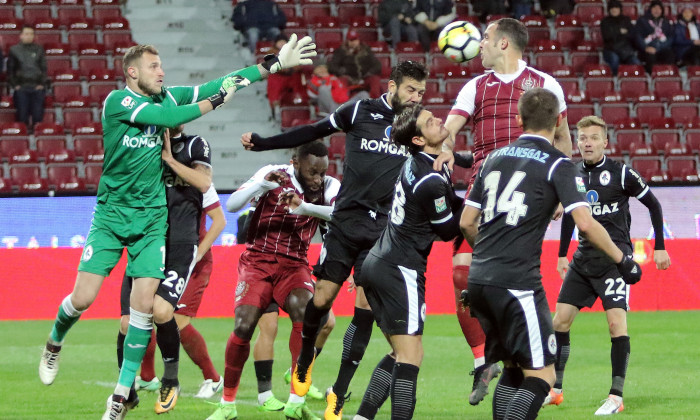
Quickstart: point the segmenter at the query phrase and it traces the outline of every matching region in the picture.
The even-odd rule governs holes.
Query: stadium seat
[[[16,110],[14,108],[13,99],[11,95],[2,95],[0,98],[0,125],[11,122],[15,121],[16,114]]]
[[[675,121],[676,125],[684,125],[688,122],[695,119],[700,115],[697,102],[693,100],[688,92],[686,92],[682,95],[673,96],[668,104],[668,108],[671,118]]]
[[[29,143],[29,139],[25,137],[21,138],[9,138],[0,138],[0,159],[10,163],[25,163],[36,162],[36,154],[30,150]]]
[[[84,183],[87,190],[92,191],[96,191],[99,184],[99,180],[101,176],[102,172],[102,163],[92,163],[84,165],[85,175],[85,179]]]
[[[104,45],[95,43],[84,43],[79,45],[77,53],[78,57],[78,67],[80,70],[83,77],[87,78],[90,72],[94,70],[106,70],[108,66],[107,56],[105,50]]]
[[[693,153],[700,153],[700,128],[695,128],[691,129],[686,129],[684,133],[685,143],[687,148]]]
[[[40,122],[35,125],[34,130],[34,134],[37,140],[42,139],[65,139],[65,131],[63,126],[54,123],[44,122]]]
[[[628,100],[636,100],[641,92],[649,91],[649,83],[643,66],[639,65],[631,65],[621,64],[618,69],[619,89],[623,97]]]
[[[602,36],[602,32],[600,26],[595,26],[595,25],[588,28],[590,40],[596,47],[598,50],[602,50],[604,43]]]
[[[13,192],[12,185],[10,179],[8,179],[0,177],[0,194],[9,194]]]
[[[653,182],[660,182],[664,180],[664,175],[662,171],[662,162],[660,158],[654,157],[636,157],[631,160],[632,168],[640,174],[645,180]]]
[[[41,168],[39,164],[14,164],[10,166],[10,178],[12,183],[18,188],[19,192],[44,192],[49,190],[45,180],[41,178]]]
[[[619,122],[631,118],[631,113],[629,104],[627,101],[623,101],[619,93],[612,92],[602,98],[600,105],[601,116],[609,125],[613,125]]]
[[[695,99],[700,98],[700,66],[687,66],[687,77],[688,89]]]
[[[574,7],[574,15],[585,25],[595,26],[606,14],[604,5],[602,1],[578,1]]]
[[[328,148],[329,155],[329,159],[344,159],[345,153],[345,134],[339,134],[333,134],[330,138],[330,144]]]
[[[80,191],[84,189],[84,183],[78,176],[78,167],[74,164],[59,164],[55,163],[47,165],[47,183],[50,189],[57,191]]]
[[[472,177],[472,168],[463,168],[455,165],[451,177],[452,182],[457,186],[464,187],[468,185]]]
[[[89,106],[90,98],[79,96],[68,99],[65,104],[62,111],[63,115],[63,122],[66,127],[70,127],[79,124],[85,124],[93,121],[93,115],[92,110]]]
[[[583,74],[587,65],[595,65],[600,63],[600,58],[595,44],[590,41],[577,41],[570,52],[570,62],[576,73],[579,75]]]
[[[63,163],[74,162],[75,158],[74,151],[68,150],[65,138],[60,139],[55,139],[41,138],[36,141],[37,151],[37,156],[40,161],[44,161],[48,163]]]
[[[303,0],[301,7],[302,12],[302,16],[308,22],[312,21],[314,17],[323,16],[331,16],[331,11],[330,4],[324,1],[312,2],[308,0]]]
[[[365,4],[361,2],[357,2],[353,0],[341,0],[336,3],[337,17],[343,22],[348,22],[352,17],[361,16],[365,16],[367,12]]]
[[[445,80],[445,96],[448,98],[452,98],[452,100],[455,100],[462,89],[469,80],[466,78],[450,78]]]
[[[75,19],[71,20],[67,29],[68,37],[68,42],[72,51],[77,52],[79,49],[81,44],[97,44],[97,33],[95,29],[93,20],[89,18],[83,19]]]
[[[314,40],[316,44],[317,49],[321,51],[328,50],[331,46],[335,46],[335,48],[343,43],[343,30],[338,27],[336,28],[320,28],[314,29]]]
[[[568,65],[557,65],[559,66],[554,66],[550,68],[550,74],[557,79],[564,78],[568,78],[577,77],[572,67]]]
[[[633,107],[636,113],[637,120],[643,125],[648,125],[653,121],[664,117],[665,113],[665,106],[662,102],[658,101],[654,95],[647,92],[639,92]]]
[[[570,127],[576,125],[582,118],[586,116],[595,115],[595,106],[591,103],[582,102],[580,103],[571,103],[567,104],[567,120]]]
[[[103,140],[101,136],[97,135],[78,135],[74,137],[74,149],[75,157],[81,159],[84,163],[93,162],[102,162],[104,158]]]
[[[660,93],[682,91],[682,82],[678,67],[674,65],[657,65],[652,66],[651,78],[654,85],[654,90]],[[661,99],[666,99],[665,97],[661,97]]]
[[[614,82],[610,68],[604,64],[594,64],[590,63],[585,65],[583,70],[584,78],[586,84],[585,88],[588,96],[591,100],[598,100],[602,101],[609,94],[614,91]]]
[[[81,123],[75,124],[70,126],[66,126],[68,130],[72,133],[74,138],[78,135],[96,135],[101,136],[103,132],[101,122],[97,122],[89,121],[91,122]]]
[[[12,121],[14,122],[5,123],[0,126],[0,139],[9,138],[15,138],[13,139],[22,138],[27,138],[28,132],[26,125],[21,122]]]
[[[38,20],[45,19],[51,19],[52,16],[50,0],[24,0],[22,6],[22,17],[25,23],[32,24]]]
[[[334,161],[330,161],[327,168],[326,175],[337,179],[342,180],[342,175],[338,175],[338,166],[336,162]]]
[[[686,182],[684,181],[698,182],[698,166],[697,159],[691,156],[681,157],[670,156],[666,158],[667,176],[670,181],[679,181]]]
[[[666,156],[687,156],[692,155],[692,151],[688,148],[686,144],[681,143],[678,139],[674,141],[665,143],[663,153]]]
[[[550,40],[550,29],[546,18],[541,15],[529,15],[521,18],[520,21],[526,26],[529,37],[529,46],[534,48],[537,43],[542,40]]]
[[[72,80],[54,79],[53,87],[52,88],[54,97],[54,101],[59,104],[62,104],[77,96],[82,96],[82,88],[81,83],[77,80]],[[71,70],[70,73],[75,73],[76,72]],[[64,75],[69,73],[60,73]]]
[[[645,133],[638,121],[634,119],[622,119],[614,124],[616,144],[617,149],[622,153],[628,154],[630,153],[632,144],[641,144],[645,143]]]
[[[84,4],[83,0],[60,0],[56,8],[57,13],[57,17],[59,21],[62,25],[67,27],[71,19],[83,19],[87,18],[86,8]]]
[[[558,15],[555,19],[555,31],[556,35],[555,38],[561,45],[565,49],[573,49],[584,40],[584,29],[581,25],[581,21],[574,15]]]
[[[292,122],[296,119],[310,119],[311,114],[309,108],[306,106],[295,106],[291,107],[280,107],[281,127],[284,129],[288,128],[292,126]]]
[[[34,21],[33,25],[35,29],[35,35],[34,42],[43,46],[50,44],[61,43],[62,39],[62,35],[60,30],[58,21],[49,17],[44,19],[38,19]]]
[[[355,30],[360,40],[365,43],[373,42],[379,40],[379,31],[375,19],[371,16],[354,16],[350,18],[350,27]],[[341,20],[341,22],[345,22],[347,20]]]
[[[22,25],[22,21],[8,13],[0,15],[0,43],[6,51],[9,50],[9,47],[18,43],[19,41],[19,35]]]
[[[565,64],[564,56],[561,45],[558,41],[551,40],[551,41],[542,40],[537,43],[534,54],[535,60],[535,67],[538,69],[549,73],[551,68],[555,66],[560,66]]]
[[[455,137],[454,151],[462,151],[469,150],[467,136],[464,134],[457,134]]]
[[[622,15],[629,17],[632,21],[636,21],[638,17],[638,2],[630,0],[628,1],[622,1]]]

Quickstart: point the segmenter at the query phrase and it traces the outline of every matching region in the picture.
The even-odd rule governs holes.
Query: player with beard
[[[282,69],[311,63],[311,57],[316,55],[315,46],[309,36],[298,41],[293,35],[277,56],[268,56],[263,63],[236,71],[198,86],[164,87],[164,73],[158,51],[152,45],[135,45],[126,51],[123,62],[126,88],[112,91],[105,100],[102,112],[102,120],[105,154],[102,175],[100,179],[94,216],[81,258],[73,292],[63,300],[40,360],[39,375],[43,384],[52,385],[58,372],[60,351],[67,333],[96,298],[103,282],[120,259],[124,249],[128,249],[127,275],[134,277],[130,306],[130,321],[125,341],[124,361],[109,407],[103,415],[104,419],[123,419],[129,408],[126,401],[151,335],[156,290],[165,277],[165,239],[167,228],[167,212],[162,159],[164,129],[189,122],[223,105],[232,98],[235,91]]]
[[[517,103],[523,93],[535,87],[542,87],[552,92],[557,96],[563,121],[557,128],[554,145],[567,155],[571,156],[571,141],[566,118],[566,106],[562,88],[552,76],[528,66],[522,59],[524,50],[528,42],[527,28],[516,19],[503,18],[488,25],[480,45],[482,64],[488,71],[484,74],[471,79],[461,90],[445,124],[454,137],[467,122],[471,122],[471,132],[473,136],[474,169],[469,183],[471,187],[482,162],[491,151],[515,141],[522,132],[516,121]],[[473,385],[469,400],[469,404],[476,405],[487,395],[489,382],[500,373],[500,366],[485,363],[484,354],[485,337],[481,325],[459,301],[460,290],[466,289],[472,255],[470,247],[461,237],[455,241],[453,260],[453,278],[458,320],[464,336],[472,350],[474,357]]]
[[[410,154],[405,147],[392,143],[389,137],[394,117],[404,106],[421,102],[428,74],[423,64],[407,60],[393,67],[388,84],[388,92],[379,98],[362,100],[352,104],[344,104],[329,116],[311,125],[296,127],[284,133],[264,139],[253,133],[245,133],[241,140],[246,149],[256,151],[287,148],[341,131],[346,132],[343,178],[339,195],[324,243],[319,262],[314,268],[314,274],[318,279],[313,300],[307,306],[304,320],[302,349],[296,369],[292,376],[292,384],[299,395],[305,395],[311,384],[311,373],[315,357],[314,344],[318,329],[339,293],[341,286],[353,271],[356,278],[360,275],[362,262],[386,225],[393,194],[393,186],[406,159]],[[344,337],[341,364],[336,382],[327,392],[326,419],[340,419],[349,384],[363,356],[370,339],[374,318],[361,287],[357,288],[354,315]],[[443,153],[436,160],[435,166],[440,169],[444,161],[452,163],[453,153]]]
[[[535,419],[555,379],[554,364],[557,348],[550,310],[541,280],[540,264],[544,234],[556,209],[560,203],[592,245],[601,250],[608,260],[617,267],[623,278],[631,282],[639,280],[642,268],[617,247],[603,227],[593,219],[585,195],[585,186],[574,165],[569,158],[553,146],[557,126],[563,123],[557,96],[544,88],[532,88],[519,98],[517,121],[523,132],[516,142],[492,151],[483,162],[465,204],[460,223],[464,236],[475,250],[465,302],[476,315],[486,334],[485,358],[488,363],[504,362],[504,369],[493,396],[493,419]]]
[[[365,259],[357,285],[363,287],[378,325],[391,345],[392,351],[380,361],[374,371],[355,420],[373,419],[382,403],[391,395],[391,419],[411,419],[415,408],[417,379],[423,355],[422,337],[426,311],[425,298],[427,259],[435,239],[451,240],[459,234],[459,215],[463,204],[452,188],[449,171],[445,167],[438,171],[432,169],[435,159],[442,149],[443,142],[451,136],[441,120],[418,104],[406,108],[397,116],[392,127],[392,141],[409,149],[412,156],[405,163],[396,184],[389,223]]]
[[[305,308],[313,296],[314,286],[307,258],[307,252],[320,220],[329,220],[340,184],[336,179],[325,175],[328,165],[328,150],[322,142],[312,142],[297,148],[292,165],[269,165],[262,168],[228,199],[226,206],[228,211],[238,211],[252,200],[257,198],[257,206],[251,220],[246,241],[246,250],[240,257],[235,302],[235,326],[226,346],[223,396],[220,405],[207,420],[228,420],[237,418],[235,401],[243,368],[250,352],[250,341],[259,319],[273,300],[289,314],[292,325],[289,346],[294,364],[300,350],[302,323]],[[306,406],[304,396],[295,394],[293,387],[283,413],[287,418],[300,419],[315,418]]]

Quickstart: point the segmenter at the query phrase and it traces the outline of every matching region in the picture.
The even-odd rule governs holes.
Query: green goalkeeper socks
[[[118,385],[124,386],[130,388],[135,379],[136,373],[145,354],[151,335],[151,330],[141,329],[130,324],[124,342],[124,358],[118,381]]]
[[[83,311],[77,311],[73,306],[71,302],[71,295],[68,295],[63,301],[59,308],[50,336],[50,340],[55,342],[51,344],[61,345],[64,340],[67,333],[70,329],[79,319]]]

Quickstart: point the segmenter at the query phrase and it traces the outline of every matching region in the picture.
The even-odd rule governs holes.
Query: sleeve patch
[[[439,198],[434,200],[434,202],[435,208],[437,213],[440,213],[448,209],[447,208],[446,200],[445,196],[443,196]]]
[[[579,176],[575,177],[576,181],[576,185],[577,189],[579,192],[584,193],[586,192],[586,188],[582,177],[577,177]]]
[[[132,97],[128,96],[125,96],[121,102],[121,105],[130,110],[135,106],[135,102]]]

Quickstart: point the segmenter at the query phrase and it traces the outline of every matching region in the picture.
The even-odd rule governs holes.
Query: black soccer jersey
[[[196,188],[189,185],[172,171],[169,167],[165,164],[164,178],[166,190],[168,213],[168,241],[172,243],[183,243],[194,244],[198,243],[199,233],[199,226],[202,208],[203,194]],[[182,136],[171,139],[172,154],[178,162],[190,167],[196,164],[211,166],[210,148],[205,139],[196,136]]]
[[[587,200],[591,207],[592,215],[606,230],[615,244],[626,254],[632,254],[632,244],[630,238],[631,216],[629,210],[629,197],[635,196],[639,200],[649,192],[649,188],[643,178],[635,171],[625,165],[603,156],[602,160],[594,165],[587,165],[583,162],[577,165],[584,182]],[[580,235],[580,243],[574,257],[578,265],[585,266],[586,262],[593,259],[608,258],[604,253],[593,246],[584,236]]]
[[[410,154],[405,147],[394,144],[390,139],[390,131],[394,116],[394,111],[386,99],[386,94],[377,99],[368,99],[340,106],[329,118],[332,125],[337,129],[346,132],[343,178],[333,214],[347,210],[368,210],[382,214],[388,214],[390,210],[394,185],[397,179],[400,169]]]
[[[434,156],[421,152],[408,159],[405,163],[395,187],[393,202],[388,224],[375,244],[370,253],[391,263],[422,272],[426,270],[427,258],[437,234],[444,240],[452,239],[459,234],[459,214],[453,214],[453,209],[460,209],[460,200],[455,194],[450,182],[450,178],[446,171],[438,172],[433,170]]]
[[[541,288],[540,260],[544,234],[558,203],[562,203],[567,214],[578,206],[587,206],[585,199],[585,188],[574,164],[543,137],[523,134],[516,142],[490,153],[483,164],[465,204],[482,210],[481,220],[475,244],[469,278],[470,283],[495,286],[521,290],[535,290]]]

